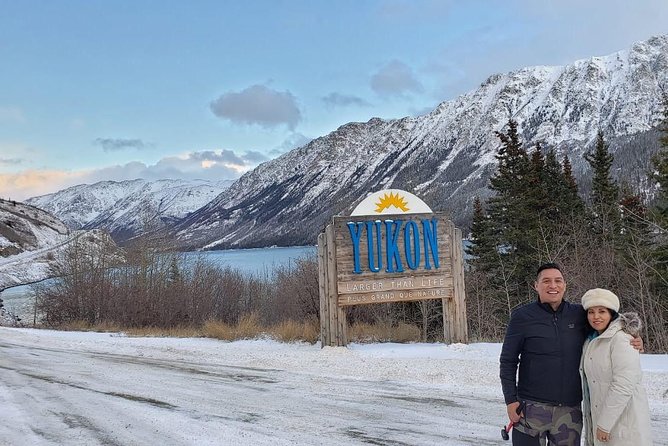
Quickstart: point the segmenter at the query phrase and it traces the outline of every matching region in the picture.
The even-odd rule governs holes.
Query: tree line
[[[53,274],[58,277],[47,285],[33,287],[39,321],[44,325],[54,327],[82,324],[93,327],[107,324],[127,328],[155,327],[159,328],[200,327],[210,320],[233,324],[250,315],[254,315],[260,323],[269,325],[287,320],[317,320],[319,305],[316,259],[297,259],[293,265],[280,267],[270,275],[246,275],[235,269],[220,266],[200,256],[189,256],[172,250],[171,245],[167,240],[147,235],[138,239],[122,252],[113,246],[95,247],[82,240],[75,240],[63,252]]]
[[[638,185],[615,179],[611,168],[615,157],[610,151],[603,132],[599,131],[593,149],[584,155],[591,169],[591,188],[587,194],[580,194],[568,156],[558,157],[554,150],[545,150],[539,143],[528,149],[520,138],[517,122],[511,119],[502,131],[495,133],[501,143],[496,155],[499,167],[488,183],[493,195],[485,201],[475,198],[471,229],[471,244],[467,249],[470,259],[466,276],[469,328],[472,339],[489,340],[501,339],[511,312],[514,308],[537,298],[532,288],[537,267],[544,262],[558,262],[564,270],[570,300],[578,302],[585,290],[596,287],[608,288],[620,297],[622,311],[637,311],[645,323],[643,335],[648,350],[668,352],[668,333],[666,321],[668,314],[668,98],[664,98],[665,105],[660,124],[660,150],[652,157],[652,170],[646,174],[656,187],[652,197],[638,189]]]

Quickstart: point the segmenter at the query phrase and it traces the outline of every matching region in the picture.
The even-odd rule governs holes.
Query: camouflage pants
[[[526,435],[513,435],[513,446],[536,445],[546,445],[573,446],[580,445],[580,440],[583,424],[582,412],[580,406],[557,406],[541,403],[526,401],[524,405],[524,417],[513,427],[515,431]]]

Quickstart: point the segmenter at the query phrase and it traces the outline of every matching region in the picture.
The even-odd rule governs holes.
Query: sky
[[[449,1],[445,0],[245,0],[241,1],[101,0],[0,0],[0,197],[18,200],[54,192],[73,185],[108,180],[182,178],[233,179],[260,164],[352,121],[365,122],[374,117],[389,119],[426,114],[441,103],[475,88],[490,75],[533,65],[564,65],[579,59],[610,54],[655,35],[668,33],[668,2],[662,0]]]

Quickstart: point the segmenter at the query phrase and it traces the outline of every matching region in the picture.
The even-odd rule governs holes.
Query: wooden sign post
[[[462,243],[462,234],[441,212],[432,212],[424,202],[410,193],[399,190],[385,190],[373,194],[362,201],[349,217],[333,217],[332,222],[318,238],[321,338],[321,346],[345,346],[347,342],[347,328],[345,307],[351,305],[436,299],[441,299],[443,304],[444,339],[446,343],[468,341],[467,330]]]

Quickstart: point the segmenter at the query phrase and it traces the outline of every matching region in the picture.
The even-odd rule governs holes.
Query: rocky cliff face
[[[41,249],[58,243],[67,238],[69,231],[65,224],[53,215],[41,209],[19,202],[0,199],[0,259],[5,258],[26,252]]]
[[[668,36],[658,36],[611,55],[580,60],[566,66],[524,68],[510,73],[493,75],[477,89],[440,105],[427,115],[396,120],[372,119],[365,123],[350,123],[247,173],[212,201],[175,225],[176,235],[186,247],[207,249],[277,245],[313,244],[333,214],[349,212],[367,193],[388,188],[404,189],[418,195],[434,209],[448,211],[455,223],[461,226],[468,220],[474,195],[488,196],[487,183],[495,168],[495,154],[499,143],[493,132],[503,129],[510,117],[518,121],[523,139],[529,146],[538,142],[570,157],[575,173],[582,178],[587,170],[583,155],[592,144],[599,129],[603,131],[615,155],[618,175],[636,180],[644,176],[650,152],[656,147],[654,130],[661,112],[660,89],[668,86]]]
[[[119,263],[123,260],[122,253],[106,232],[101,230],[71,230],[61,221],[49,212],[24,203],[0,199],[0,291],[13,286],[37,282],[54,275],[53,269],[72,242],[76,242],[90,250],[102,250],[115,255]]]

